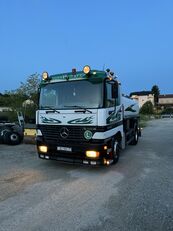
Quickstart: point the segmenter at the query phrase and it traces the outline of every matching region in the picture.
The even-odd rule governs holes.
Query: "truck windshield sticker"
[[[41,116],[41,122],[44,123],[49,123],[58,124],[62,122],[58,120],[53,118],[47,118],[43,116]]]
[[[89,116],[91,117],[87,117],[83,119],[84,118],[79,118],[71,120],[66,123],[71,124],[92,124],[93,122],[93,116]]]

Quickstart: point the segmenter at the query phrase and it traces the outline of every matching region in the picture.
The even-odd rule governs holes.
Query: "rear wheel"
[[[9,130],[4,130],[3,132],[2,139],[4,144],[10,144],[10,137],[9,139],[11,131]]]
[[[135,132],[136,133],[134,133],[132,142],[129,144],[133,145],[136,145],[138,142],[139,135],[138,134],[138,129],[136,127]]]
[[[10,144],[15,145],[20,144],[22,140],[22,138],[18,133],[12,132],[10,135]]]
[[[22,138],[18,133],[10,131],[5,131],[3,138],[5,144],[16,145],[21,143],[22,139]]]
[[[3,143],[3,137],[0,132],[0,144]]]

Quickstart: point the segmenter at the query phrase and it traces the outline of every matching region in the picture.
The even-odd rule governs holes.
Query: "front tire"
[[[115,140],[113,143],[113,148],[112,146],[113,154],[112,152],[113,156],[113,164],[115,164],[119,161],[120,149],[118,142]]]

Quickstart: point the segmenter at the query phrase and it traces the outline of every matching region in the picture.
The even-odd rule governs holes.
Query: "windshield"
[[[39,108],[42,109],[56,109],[81,108],[98,108],[102,107],[103,103],[103,96],[102,98],[103,90],[103,82],[97,83],[86,80],[82,80],[80,81],[70,81],[54,83],[48,84],[41,87],[40,97]]]

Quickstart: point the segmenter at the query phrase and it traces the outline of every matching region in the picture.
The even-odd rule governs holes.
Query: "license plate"
[[[57,149],[59,151],[63,151],[72,152],[72,148],[70,147],[66,147],[58,146]]]

